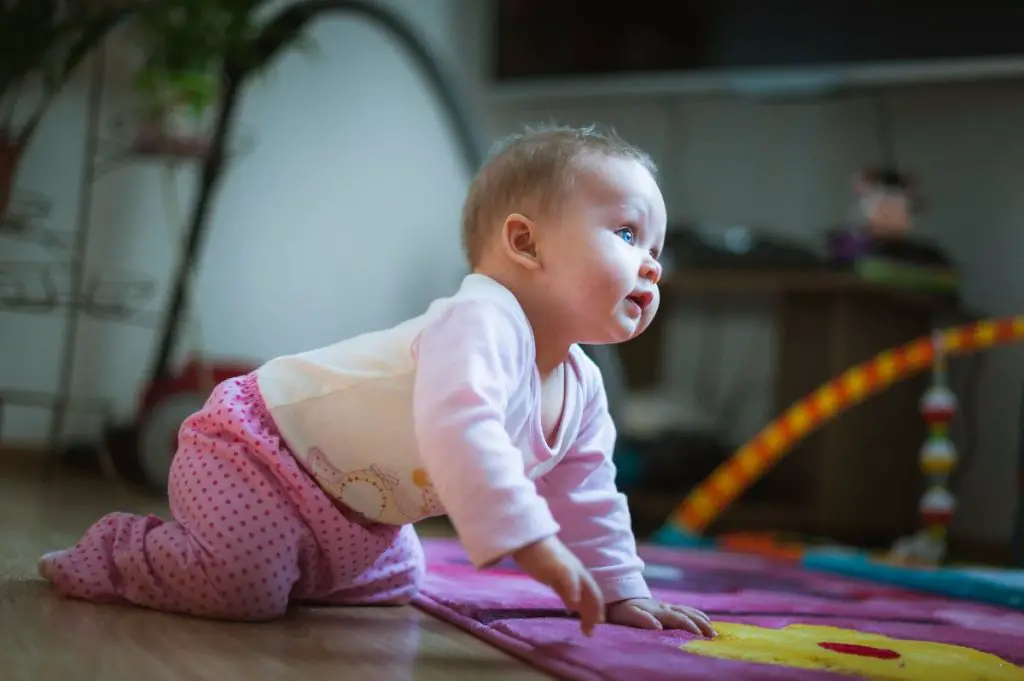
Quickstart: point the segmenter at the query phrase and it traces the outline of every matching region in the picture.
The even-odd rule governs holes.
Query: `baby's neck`
[[[566,359],[569,349],[569,345],[564,343],[560,344],[544,343],[538,336],[535,329],[534,334],[537,352],[537,359],[536,363],[539,374],[542,380],[547,378],[553,374],[563,363]]]
[[[473,272],[490,277],[507,288],[516,298],[523,310],[531,327],[535,341],[536,355],[536,364],[541,378],[545,379],[558,369],[568,356],[569,349],[572,343],[561,335],[559,321],[553,317],[546,295],[535,287],[515,276],[483,266],[478,266]]]

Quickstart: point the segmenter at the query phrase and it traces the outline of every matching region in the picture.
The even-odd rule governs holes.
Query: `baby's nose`
[[[646,279],[650,280],[653,284],[657,285],[661,279],[662,273],[662,266],[656,261],[652,259],[646,261],[641,271],[641,276]]]

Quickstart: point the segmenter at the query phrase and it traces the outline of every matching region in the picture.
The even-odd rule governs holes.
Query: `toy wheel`
[[[186,392],[170,395],[156,403],[140,426],[138,442],[138,459],[147,486],[165,492],[168,484],[170,469],[178,444],[178,432],[183,422],[203,406],[207,396],[196,393]]]

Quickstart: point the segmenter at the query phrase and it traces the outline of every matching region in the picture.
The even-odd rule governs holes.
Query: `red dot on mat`
[[[892,650],[862,645],[834,642],[819,642],[818,645],[823,648],[838,653],[883,659],[898,659],[902,656],[897,652]]]

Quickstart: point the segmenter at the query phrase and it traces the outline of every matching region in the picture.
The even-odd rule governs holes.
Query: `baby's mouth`
[[[635,304],[642,312],[650,305],[653,300],[653,294],[650,292],[644,291],[631,294],[626,299]]]

